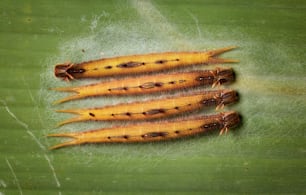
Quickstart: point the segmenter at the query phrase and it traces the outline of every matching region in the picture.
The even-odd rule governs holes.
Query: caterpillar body
[[[237,60],[227,59],[218,58],[218,55],[235,48],[237,47],[227,47],[225,48],[203,52],[171,52],[137,55],[125,56],[109,58],[105,58],[86,62],[78,63],[69,63],[57,64],[54,70],[55,76],[63,79],[68,80],[86,78],[92,78],[110,76],[123,75],[149,72],[158,71],[181,67],[191,65],[205,64],[228,63],[238,62]]]
[[[59,126],[69,123],[80,121],[94,120],[95,121],[100,120],[104,121],[121,120],[139,120],[152,119],[170,116],[175,115],[182,113],[194,111],[204,107],[216,106],[217,109],[223,108],[225,105],[233,103],[238,100],[238,96],[235,90],[224,89],[224,90],[205,91],[203,92],[173,97],[136,102],[113,105],[114,106],[107,106],[98,108],[80,109],[59,110],[56,112],[61,112],[68,113],[77,114],[78,116],[74,118],[68,119],[60,123],[59,122]]]
[[[198,134],[209,131],[220,130],[220,134],[228,131],[228,129],[238,125],[240,121],[240,117],[238,113],[233,111],[225,112],[213,115],[185,119],[183,120],[176,120],[160,122],[135,124],[136,125],[121,126],[81,132],[71,133],[49,134],[48,137],[69,137],[74,140],[66,142],[50,147],[50,149],[56,149],[68,146],[84,144],[89,143],[110,143],[143,142],[147,142],[167,140],[172,139],[195,135]]]
[[[55,88],[52,90],[67,92],[72,92],[77,94],[66,97],[55,102],[57,104],[77,99],[81,99],[87,97],[100,96],[123,95],[127,95],[146,94],[167,91],[176,90],[195,87],[200,86],[210,86],[214,87],[223,84],[229,83],[234,81],[235,77],[233,70],[230,68],[222,68],[218,67],[212,70],[207,70],[184,72],[164,74],[149,75],[112,80],[83,86],[69,87]]]

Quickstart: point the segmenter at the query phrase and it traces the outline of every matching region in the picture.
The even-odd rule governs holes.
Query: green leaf
[[[0,140],[0,194],[100,194],[105,193],[156,194],[251,193],[306,193],[305,181],[306,177],[306,119],[306,69],[305,62],[306,18],[306,1],[212,1],[208,0],[176,1],[100,1],[96,0],[82,1],[37,1],[33,0],[19,1],[1,0],[0,5]],[[89,122],[68,125],[60,128],[55,128],[56,123],[70,116],[54,112],[58,109],[77,107],[90,107],[140,99],[142,97],[114,98],[96,98],[70,102],[65,104],[55,106],[51,103],[67,94],[51,91],[49,87],[55,87],[84,84],[91,81],[64,82],[54,77],[53,70],[55,64],[67,61],[82,61],[106,57],[140,53],[171,51],[187,51],[206,50],[233,45],[240,47],[236,50],[228,53],[223,56],[241,60],[240,63],[232,65],[237,75],[237,81],[229,87],[238,91],[241,97],[239,103],[225,109],[239,111],[244,119],[242,125],[224,137],[214,134],[188,139],[167,142],[143,144],[107,144],[76,146],[50,152],[47,147],[64,140],[53,138],[46,138],[45,135],[56,132],[77,131],[99,128],[110,124]]]

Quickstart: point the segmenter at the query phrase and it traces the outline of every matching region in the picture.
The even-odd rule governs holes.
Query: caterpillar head
[[[224,89],[220,95],[220,100],[219,104],[221,104],[225,105],[233,103],[238,101],[239,97],[237,92],[233,90],[228,90],[226,89],[225,91]]]
[[[69,62],[65,62],[67,63],[59,64],[55,65],[54,73],[56,77],[61,78],[64,80],[69,81],[69,80],[73,80],[75,78],[69,73],[69,69],[71,69],[73,65],[73,64]]]
[[[236,126],[240,123],[241,119],[241,117],[237,112],[231,111],[232,112],[228,112],[224,113],[223,118],[224,124],[224,128],[228,129]]]
[[[220,85],[226,83],[230,83],[234,81],[235,80],[235,76],[234,72],[232,68],[219,68],[221,67],[217,68],[216,74],[215,77],[215,81],[214,85]]]

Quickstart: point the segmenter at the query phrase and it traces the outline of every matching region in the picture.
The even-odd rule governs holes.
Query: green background
[[[191,1],[102,1],[95,0],[79,1],[15,1],[1,0],[0,6],[0,194],[61,194],[140,193],[163,194],[192,193],[196,194],[211,193],[306,193],[306,140],[305,136],[306,88],[305,44],[306,36],[306,2],[301,0],[289,1],[224,1],[195,0]],[[224,57],[239,59],[240,63],[231,65],[237,74],[237,81],[228,87],[238,90],[241,98],[239,103],[225,109],[239,111],[243,117],[242,125],[224,137],[215,134],[177,141],[145,144],[108,144],[77,146],[50,152],[47,147],[64,140],[44,137],[48,133],[84,130],[104,126],[105,123],[82,123],[67,125],[61,128],[54,128],[55,124],[68,116],[64,114],[54,113],[56,109],[76,107],[88,107],[137,99],[140,97],[118,98],[99,98],[72,102],[56,106],[51,105],[54,101],[66,95],[47,89],[54,87],[83,84],[91,81],[67,83],[53,77],[53,68],[55,64],[67,61],[82,61],[104,57],[151,52],[205,50],[224,47],[232,45],[240,46],[237,50],[227,53]]]

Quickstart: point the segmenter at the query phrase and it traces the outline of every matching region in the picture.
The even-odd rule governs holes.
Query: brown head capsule
[[[218,83],[221,84],[233,82],[235,80],[235,76],[234,72],[232,68],[218,68],[216,69],[216,73],[215,77],[217,78],[215,78]]]
[[[210,72],[208,73],[205,72],[205,73],[201,75],[196,78],[196,81],[201,83],[203,85],[212,85],[212,87],[219,86],[223,84],[229,83],[234,81],[235,80],[235,76],[234,72],[232,68],[225,68],[217,67],[216,69],[208,71]]]
[[[228,129],[235,127],[240,123],[241,119],[240,115],[236,112],[233,111],[229,112],[223,113],[222,119],[223,127],[221,131],[220,130],[220,134],[221,136],[224,132],[227,133],[228,131]]]
[[[73,79],[79,74],[81,74],[85,72],[85,69],[81,68],[78,68],[71,63],[65,63],[63,64],[59,64],[55,66],[55,71],[54,69],[55,76],[63,79],[64,80],[68,81]]]
[[[239,97],[237,92],[233,90],[223,90],[219,95],[219,97],[216,97],[217,105],[218,105],[216,109],[220,109],[221,107],[221,110],[224,106],[225,105],[231,104],[238,101]]]
[[[75,79],[74,78],[69,72],[68,74],[68,70],[74,65],[71,63],[64,63],[62,64],[58,64],[55,66],[54,73],[56,77],[62,78],[62,79],[67,81]]]
[[[221,90],[220,93],[216,93],[213,97],[207,98],[203,98],[201,102],[204,106],[217,106],[216,109],[216,110],[221,109],[223,109],[224,106],[230,104],[237,102],[239,98],[237,92],[233,90],[227,89],[223,89],[225,90]]]

